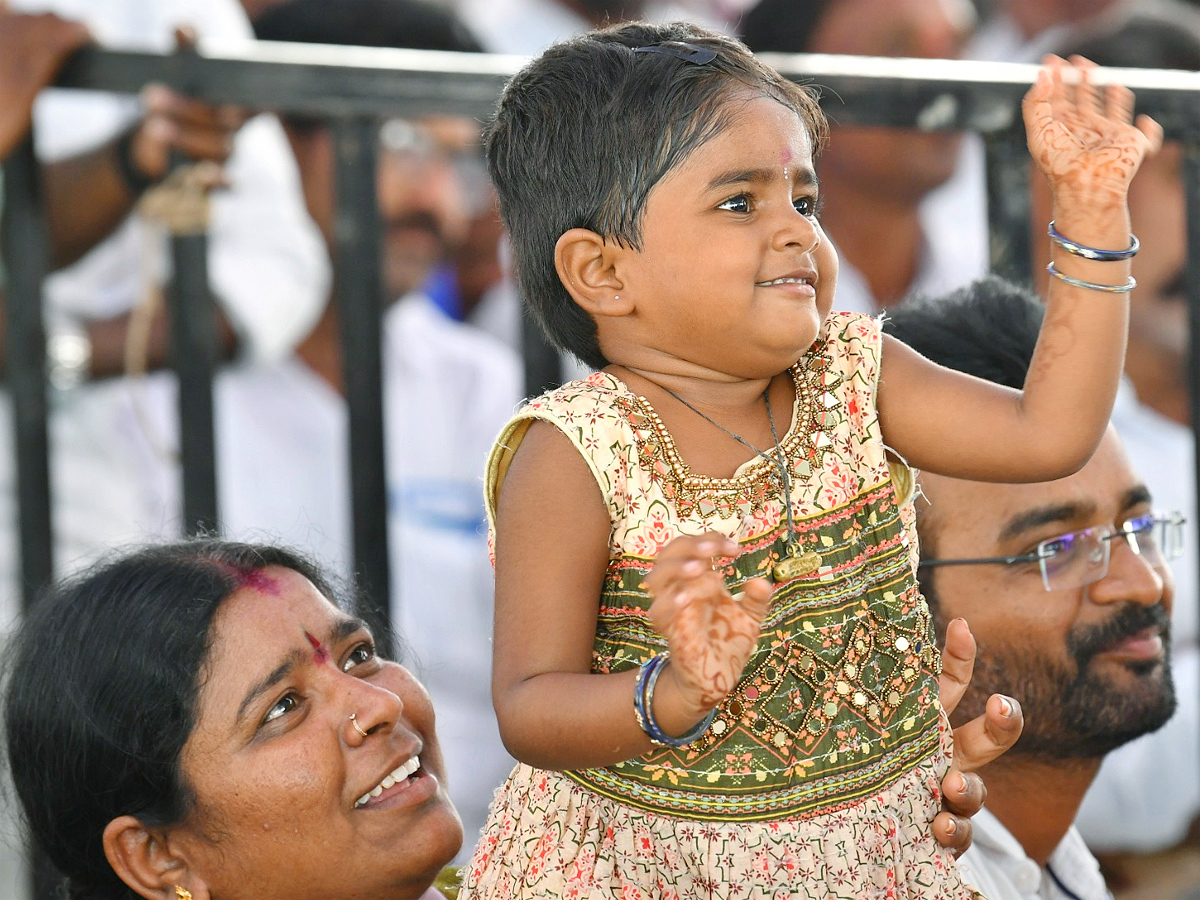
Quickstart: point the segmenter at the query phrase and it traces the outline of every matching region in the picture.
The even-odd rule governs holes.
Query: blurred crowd
[[[329,263],[335,216],[333,136],[327,121],[209,106],[153,84],[134,97],[45,88],[64,58],[85,42],[168,51],[181,44],[230,38],[526,55],[601,23],[633,18],[690,19],[738,36],[757,51],[1036,61],[1045,53],[1081,53],[1103,65],[1200,70],[1200,10],[1180,0],[722,0],[248,0],[0,0],[0,154],[7,155],[32,122],[43,180],[53,273],[46,286],[56,564],[67,572],[116,544],[178,536],[181,526],[177,423],[162,291],[168,274],[172,161],[183,156],[206,196],[210,285],[218,314],[221,363],[214,391],[221,530],[225,536],[289,541],[352,578],[348,445],[336,274]],[[523,396],[520,305],[507,271],[504,238],[481,156],[478,122],[451,114],[382,121],[379,131],[378,209],[382,220],[383,349],[387,486],[396,628],[436,705],[455,801],[470,835],[478,831],[493,791],[513,765],[500,742],[489,697],[491,580],[481,489],[486,451]],[[837,308],[879,313],[911,295],[943,293],[987,272],[988,244],[981,144],[969,135],[840,126],[833,108],[832,152],[819,161],[824,226],[841,260]],[[1183,149],[1171,144],[1137,176],[1129,199],[1139,239],[1125,383],[1113,419],[1134,465],[1162,508],[1196,509],[1188,398]],[[1109,754],[1077,823],[1094,852],[1160,852],[1185,842],[1200,810],[1200,657],[1195,540],[1177,563],[1173,658],[1180,708],[1166,728]],[[15,467],[8,397],[0,398],[0,627],[19,610]],[[1035,272],[1044,270],[1049,199],[1035,186],[1031,198]],[[20,896],[16,850],[0,853],[0,897]],[[1107,871],[1114,886],[1134,877],[1115,854]]]

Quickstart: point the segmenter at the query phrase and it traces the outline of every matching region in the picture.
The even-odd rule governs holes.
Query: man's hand
[[[33,102],[38,92],[52,81],[65,58],[91,39],[85,25],[63,19],[52,13],[23,14],[10,11],[5,0],[0,0],[0,162],[7,156],[30,127]]]
[[[971,817],[982,808],[987,788],[975,771],[1005,753],[1019,738],[1023,725],[1021,708],[1015,699],[994,693],[987,702],[984,714],[954,729],[955,749],[953,763],[941,783],[943,810],[933,819],[933,834],[938,842],[958,856],[970,846],[972,837]],[[964,695],[971,678],[976,654],[976,646],[965,619],[954,619],[947,627],[942,673],[939,679],[941,702],[948,717],[953,712]]]

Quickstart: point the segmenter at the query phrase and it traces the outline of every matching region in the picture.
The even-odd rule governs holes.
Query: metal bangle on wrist
[[[1130,233],[1130,246],[1123,250],[1105,250],[1094,248],[1072,241],[1056,230],[1055,220],[1051,220],[1048,226],[1048,236],[1063,249],[1070,254],[1095,261],[1121,261],[1129,259],[1136,255],[1140,247],[1140,243],[1136,235]]]
[[[716,715],[716,709],[711,710],[704,718],[685,734],[677,737],[669,735],[659,726],[653,715],[653,701],[655,686],[659,675],[669,659],[669,653],[665,651],[652,657],[640,666],[635,685],[634,702],[635,714],[638,724],[655,746],[674,747],[683,747],[698,739],[706,733]]]

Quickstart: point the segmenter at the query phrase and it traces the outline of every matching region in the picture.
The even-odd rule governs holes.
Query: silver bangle
[[[1052,219],[1048,227],[1048,234],[1050,238],[1067,252],[1080,257],[1095,261],[1121,261],[1134,257],[1140,248],[1140,243],[1136,235],[1130,234],[1130,245],[1127,249],[1115,251],[1098,249],[1079,244],[1067,238],[1057,231],[1055,223]]]
[[[1046,268],[1047,272],[1065,283],[1080,288],[1109,293],[1123,294],[1132,291],[1137,285],[1136,279],[1131,275],[1123,285],[1107,285],[1078,279],[1060,272],[1055,266],[1054,262],[1050,262]]]
[[[81,330],[60,331],[47,338],[46,351],[46,373],[49,384],[56,390],[66,391],[78,386],[90,377],[92,356],[92,345],[87,333]]]

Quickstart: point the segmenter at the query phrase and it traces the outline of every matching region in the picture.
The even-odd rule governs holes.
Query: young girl
[[[1049,480],[1083,466],[1106,426],[1122,363],[1130,244],[1125,187],[1162,132],[1147,118],[1132,124],[1132,95],[1120,88],[1095,89],[1054,60],[1026,97],[1030,149],[1056,194],[1056,271],[1041,340],[1023,394],[943,370],[887,337],[872,318],[832,312],[838,259],[820,227],[814,160],[824,125],[813,96],[757,62],[740,44],[692,27],[635,24],[588,34],[548,50],[513,79],[501,101],[487,149],[524,297],[554,341],[601,371],[530,402],[503,432],[490,460],[488,490],[497,580],[493,695],[505,743],[521,762],[501,789],[467,875],[465,898],[971,897],[929,831],[948,747],[937,695],[938,654],[914,576],[908,513],[891,480],[887,448],[919,467],[975,480]]]

